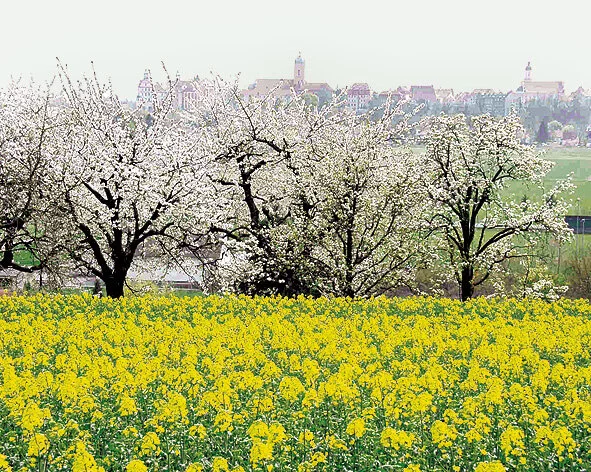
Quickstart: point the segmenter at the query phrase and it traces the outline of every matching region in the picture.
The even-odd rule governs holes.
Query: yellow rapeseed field
[[[429,298],[355,300],[221,296],[186,298],[150,296],[115,300],[85,296],[0,297],[0,471],[214,471],[415,471],[591,470],[591,305],[580,300],[555,302],[477,299],[467,303]]]

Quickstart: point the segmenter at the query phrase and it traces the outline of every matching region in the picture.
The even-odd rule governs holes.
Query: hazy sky
[[[74,77],[90,71],[91,60],[101,78],[110,78],[121,97],[135,99],[137,84],[145,68],[150,68],[157,79],[164,77],[160,65],[163,60],[173,77],[178,70],[183,78],[215,72],[227,77],[241,72],[241,83],[245,86],[258,78],[288,78],[292,76],[294,59],[300,50],[306,62],[306,80],[328,82],[332,87],[367,81],[372,89],[379,91],[400,85],[423,84],[460,90],[486,87],[507,91],[519,86],[527,60],[532,60],[534,80],[563,80],[568,92],[581,85],[591,89],[591,2],[583,0],[563,0],[546,7],[541,0],[425,0],[389,1],[259,0],[162,1],[110,0],[3,0],[0,12],[0,85],[5,85],[12,76],[45,80],[55,72],[56,55],[66,64]]]

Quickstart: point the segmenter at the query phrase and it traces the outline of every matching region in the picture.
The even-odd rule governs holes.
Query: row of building
[[[454,89],[438,89],[431,85],[415,85],[378,92],[372,91],[368,83],[356,83],[345,89],[347,107],[360,113],[380,104],[390,95],[395,101],[401,100],[445,107],[451,112],[472,113],[488,113],[499,116],[507,114],[513,107],[525,104],[533,100],[554,100],[565,101],[572,100],[574,96],[591,97],[591,93],[581,88],[569,95],[565,94],[564,82],[560,81],[533,81],[531,63],[528,62],[522,82],[516,89],[508,92],[502,92],[491,89],[476,89],[470,92],[454,93]],[[326,82],[314,83],[305,81],[305,62],[300,55],[294,60],[293,78],[272,79],[266,78],[258,79],[241,93],[245,98],[273,96],[282,99],[288,99],[294,94],[308,93],[316,96],[320,104],[329,100],[336,91]],[[201,94],[207,92],[205,84],[198,77],[188,80],[181,80],[177,73],[176,81],[172,84],[174,90],[173,105],[176,109],[184,110]],[[152,81],[150,73],[147,69],[138,86],[137,104],[147,111],[153,111],[155,99],[162,100],[170,88]]]
[[[581,87],[569,95],[565,94],[564,81],[539,81],[533,80],[531,63],[528,62],[523,79],[517,88],[508,92],[503,92],[492,89],[475,89],[470,92],[464,92],[454,93],[453,89],[438,89],[431,85],[415,85],[408,87],[400,87],[378,93],[372,92],[368,84],[364,83],[354,84],[347,92],[357,98],[351,101],[351,105],[362,111],[377,101],[378,105],[391,95],[396,100],[402,100],[430,105],[438,104],[452,112],[473,113],[488,113],[499,116],[508,114],[511,109],[535,100],[544,101],[552,100],[563,101],[570,101],[576,97],[591,98],[591,91],[585,90]]]

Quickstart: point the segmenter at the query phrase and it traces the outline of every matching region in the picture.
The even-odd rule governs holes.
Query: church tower
[[[298,91],[303,90],[305,82],[304,74],[305,70],[305,61],[301,58],[301,51],[298,56],[295,60],[294,67],[294,89]]]
[[[140,106],[146,111],[153,112],[154,103],[153,105],[154,97],[154,87],[152,81],[150,70],[146,69],[144,73],[143,79],[139,81],[138,88],[137,101]]]
[[[525,74],[524,81],[531,81],[531,73],[532,69],[531,64],[528,60],[528,63],[525,69]]]

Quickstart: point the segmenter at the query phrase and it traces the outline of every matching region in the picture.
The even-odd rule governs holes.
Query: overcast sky
[[[161,0],[156,7],[155,2],[130,0],[3,0],[0,13],[0,85],[6,85],[11,76],[46,80],[55,72],[56,56],[66,63],[74,78],[89,71],[92,60],[100,77],[111,79],[117,92],[124,98],[136,99],[137,84],[145,68],[150,68],[157,79],[163,77],[161,65],[162,60],[173,77],[179,70],[182,78],[215,72],[227,77],[240,73],[244,87],[258,78],[290,78],[293,72],[293,61],[300,50],[306,62],[306,79],[311,82],[327,82],[334,87],[365,81],[376,91],[412,84],[464,90],[491,88],[507,91],[519,86],[527,60],[532,61],[534,80],[563,80],[568,92],[580,86],[591,89],[591,3],[584,0],[564,0],[545,7],[543,2],[531,0],[493,0],[345,1],[303,0],[284,2],[277,0],[227,0],[199,1]]]

